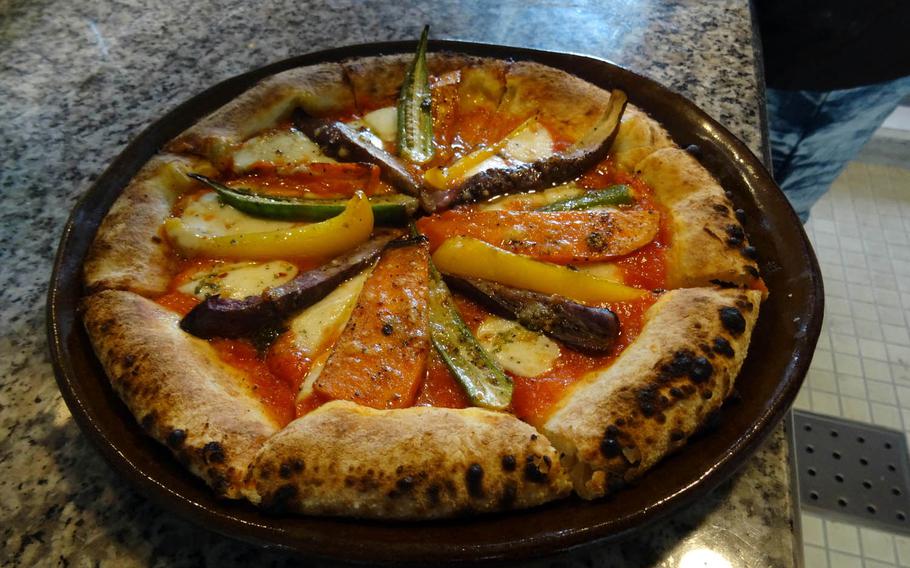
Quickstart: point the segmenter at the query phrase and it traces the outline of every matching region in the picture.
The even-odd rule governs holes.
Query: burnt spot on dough
[[[745,212],[742,208],[737,208],[734,212],[734,214],[736,218],[740,223],[744,222],[746,218]]]
[[[503,491],[499,499],[500,506],[504,509],[508,509],[513,507],[517,499],[517,484],[513,481],[509,481],[503,486]]]
[[[750,245],[746,245],[740,251],[743,257],[752,260],[757,260],[757,250],[754,246]]]
[[[680,430],[672,430],[670,433],[670,438],[671,442],[679,442],[685,438],[685,433]]]
[[[225,460],[225,453],[223,448],[220,443],[213,441],[206,444],[202,449],[202,456],[205,463],[223,463]]]
[[[526,480],[536,483],[546,483],[552,464],[549,456],[532,455],[527,455],[524,471],[524,476]]]
[[[135,363],[136,359],[135,355],[129,354],[124,357],[122,362],[124,367],[128,368],[132,367]]]
[[[607,458],[614,458],[619,456],[621,452],[621,445],[615,437],[609,437],[605,435],[600,444],[600,452]]]
[[[182,429],[174,429],[166,436],[166,444],[170,447],[174,449],[181,447],[185,441],[187,436],[186,431]]]
[[[229,488],[230,483],[228,477],[224,473],[213,468],[210,468],[207,473],[209,480],[209,484],[218,495],[225,495]]]
[[[746,265],[745,267],[744,265],[744,270],[754,278],[759,278],[760,274],[756,266],[750,265]]]
[[[713,279],[709,282],[720,288],[725,289],[740,288],[737,284],[731,282],[718,279]]]
[[[437,506],[440,502],[441,487],[435,483],[428,486],[426,490],[426,494],[427,500],[430,506],[433,507]]]
[[[509,454],[502,457],[501,464],[503,470],[507,472],[515,471],[517,465],[517,461],[514,455]]]
[[[151,241],[156,244],[159,244],[163,242],[161,238],[156,235],[151,237]]]
[[[728,207],[726,205],[719,203],[717,203],[713,205],[713,209],[719,213],[723,214],[727,214],[729,211]]]
[[[691,378],[696,384],[704,382],[710,379],[714,372],[714,368],[708,359],[704,357],[695,357],[693,360],[690,372],[689,374]]]
[[[684,398],[685,395],[683,391],[678,387],[671,387],[669,390],[670,395],[675,398],[679,399]]]
[[[484,471],[481,465],[477,463],[472,463],[467,469],[465,476],[465,481],[468,492],[471,497],[478,498],[483,497],[484,493],[483,484]]]
[[[688,350],[681,350],[674,353],[673,358],[670,362],[664,365],[661,370],[673,378],[687,375],[691,369],[694,353]]]
[[[263,503],[265,508],[270,512],[278,514],[288,512],[293,501],[297,496],[298,492],[297,486],[290,484],[286,484],[281,486]]]
[[[642,414],[647,417],[650,417],[654,415],[656,411],[656,405],[658,401],[656,387],[653,385],[649,385],[639,389],[637,389],[635,394],[638,407]]]
[[[713,341],[713,348],[714,352],[725,357],[731,358],[735,356],[735,352],[733,348],[728,340],[722,337],[718,336]]]
[[[147,431],[151,431],[155,424],[157,418],[154,412],[151,412],[142,417],[140,423],[143,429]]]
[[[723,327],[736,337],[745,331],[746,324],[745,320],[740,310],[734,307],[724,307],[719,309],[719,316]]]
[[[304,465],[302,461],[298,459],[294,459],[283,463],[279,466],[279,476],[283,479],[290,479],[294,474],[298,474],[302,472],[304,468]]]
[[[713,396],[713,392],[709,389],[705,389],[702,393],[702,397],[706,400],[710,400]]]

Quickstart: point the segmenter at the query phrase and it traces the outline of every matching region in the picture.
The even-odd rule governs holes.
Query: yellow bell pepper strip
[[[221,258],[256,259],[270,259],[294,257],[303,258],[332,257],[351,249],[368,239],[373,229],[374,219],[370,202],[362,192],[358,191],[347,203],[342,213],[325,221],[281,230],[220,236],[210,236],[197,234],[187,228],[179,218],[169,218],[164,225],[165,231],[172,244],[181,252],[189,257],[202,256]]]
[[[533,116],[522,123],[499,141],[487,146],[480,147],[460,158],[445,168],[434,167],[424,172],[424,180],[432,187],[439,189],[445,189],[456,184],[471,170],[500,152],[513,140],[524,133],[537,121]]]
[[[585,304],[598,304],[633,300],[646,295],[646,291],[593,276],[588,273],[563,266],[542,262],[495,247],[480,240],[468,237],[455,237],[445,241],[433,254],[433,262],[442,273],[468,278],[477,278],[500,283],[509,286],[547,294],[556,294]]]
[[[397,142],[399,155],[413,163],[425,163],[434,156],[433,133],[432,98],[429,83],[429,76],[426,59],[427,40],[429,26],[425,26],[422,33],[415,56],[408,69],[397,101],[398,115],[398,131]]]

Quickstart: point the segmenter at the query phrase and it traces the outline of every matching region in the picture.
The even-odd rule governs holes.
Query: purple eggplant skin
[[[541,332],[578,350],[590,354],[606,354],[611,352],[620,331],[619,320],[614,312],[606,308],[590,307],[557,295],[549,295],[510,287],[486,280],[445,275],[444,279],[450,287],[477,301],[498,315],[516,321],[530,330]]]
[[[280,326],[288,316],[321,300],[345,280],[353,276],[374,262],[382,252],[400,233],[389,232],[378,235],[344,255],[336,258],[314,269],[301,273],[283,285],[267,289],[260,295],[247,297],[239,300],[213,296],[200,303],[181,320],[180,328],[200,338],[227,337],[232,338],[253,336],[263,328]]]
[[[384,150],[363,139],[355,130],[342,122],[312,117],[301,109],[296,109],[293,114],[293,121],[296,127],[320,146],[327,155],[345,162],[365,162],[379,166],[382,179],[406,194],[420,198],[422,191],[422,183],[409,171],[401,160]]]
[[[595,166],[607,157],[619,131],[622,116],[628,100],[622,91],[614,90],[603,118],[588,135],[566,151],[537,161],[508,168],[492,168],[478,173],[464,180],[455,188],[427,193],[421,200],[423,208],[429,213],[445,209],[457,204],[485,200],[498,195],[543,189],[571,181]]]

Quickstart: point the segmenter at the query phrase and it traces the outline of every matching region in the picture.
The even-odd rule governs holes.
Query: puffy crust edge
[[[82,304],[84,323],[94,349],[114,389],[146,432],[169,449],[180,461],[221,495],[238,498],[249,465],[258,450],[279,427],[250,391],[250,385],[243,374],[223,363],[209,344],[179,330],[179,316],[132,292],[109,290],[86,297]]]
[[[263,447],[250,470],[249,499],[269,510],[324,515],[341,515],[368,518],[416,519],[449,517],[462,514],[530,507],[568,494],[572,488],[553,446],[533,428],[511,415],[476,408],[460,409],[421,407],[393,410],[376,410],[336,400],[291,423]]]
[[[664,294],[646,313],[646,323],[639,336],[608,369],[590,374],[567,394],[540,429],[565,456],[563,464],[570,472],[577,493],[587,499],[597,498],[620,488],[627,482],[641,475],[666,455],[684,445],[721,405],[730,393],[747,352],[752,330],[758,317],[761,295],[757,290],[677,289]]]
[[[325,63],[292,69],[267,77],[228,103],[211,113],[171,141],[166,147],[170,152],[196,154],[211,160],[222,169],[229,165],[231,154],[238,145],[255,134],[273,127],[288,116],[298,105],[312,115],[321,116],[353,110],[355,105],[352,91],[341,66],[337,63]]]
[[[198,183],[185,175],[191,171],[213,176],[214,172],[210,164],[198,159],[165,154],[154,158],[143,167],[116,200],[100,225],[84,263],[84,283],[89,292],[107,289],[123,289],[146,295],[160,294],[166,292],[174,267],[169,246],[160,233],[161,226],[173,207],[179,195]]]
[[[758,267],[754,259],[755,255],[742,226],[735,216],[730,202],[719,184],[701,164],[686,151],[671,147],[656,150],[638,164],[636,172],[654,191],[657,198],[666,208],[670,216],[671,242],[667,255],[667,285],[672,288],[718,285],[751,286],[759,280]]]

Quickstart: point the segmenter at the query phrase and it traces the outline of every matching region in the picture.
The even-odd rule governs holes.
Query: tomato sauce
[[[290,173],[278,174],[274,168],[263,168],[256,172],[231,179],[224,184],[230,187],[250,189],[258,193],[280,197],[344,198],[353,196],[356,191],[361,190],[368,196],[372,196],[393,193],[394,189],[388,184],[380,180],[380,169],[376,165],[360,163],[310,163],[306,170]]]
[[[289,423],[295,416],[294,404],[297,391],[292,386],[281,380],[272,373],[255,348],[248,341],[232,339],[213,339],[209,342],[224,362],[244,372],[250,382],[252,390],[274,419],[283,426]]]

